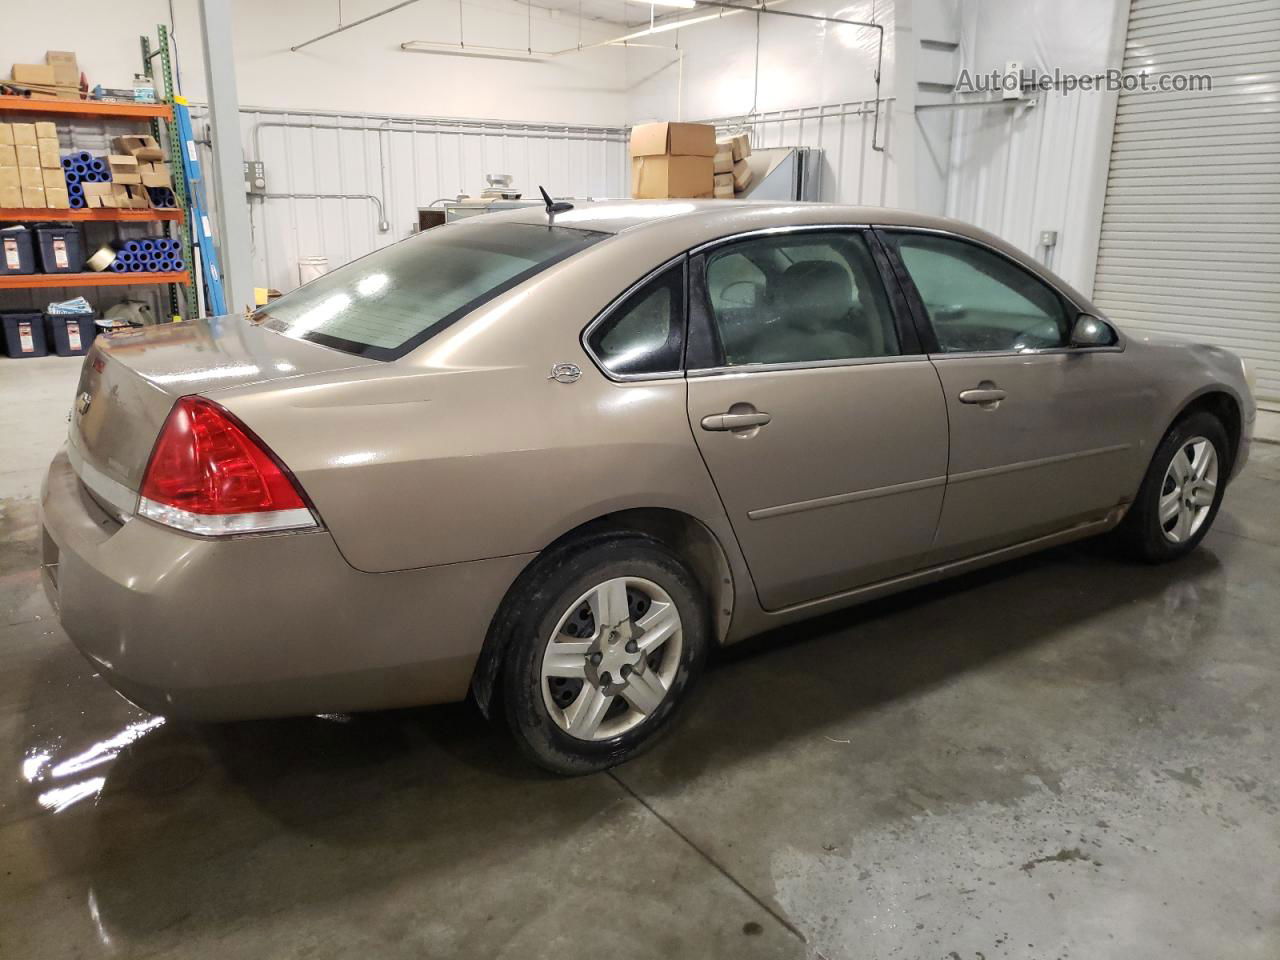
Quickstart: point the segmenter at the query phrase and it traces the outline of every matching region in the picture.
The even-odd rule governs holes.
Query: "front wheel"
[[[1118,532],[1129,553],[1140,559],[1154,563],[1177,559],[1194,549],[1208,532],[1219,509],[1227,480],[1228,456],[1227,436],[1220,421],[1211,414],[1200,411],[1176,423],[1157,449],[1135,501]]]
[[[538,764],[560,774],[583,774],[612,767],[648,747],[667,725],[702,665],[707,648],[707,617],[696,582],[680,560],[657,542],[641,537],[620,537],[546,559],[515,602],[522,606],[504,663],[503,690],[508,721],[523,751]]]

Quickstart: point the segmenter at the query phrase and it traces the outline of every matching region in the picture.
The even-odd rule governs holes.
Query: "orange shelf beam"
[[[171,119],[171,107],[167,104],[113,103],[83,100],[55,99],[51,100],[36,99],[13,96],[0,96],[0,113],[6,112],[80,116],[87,117],[106,117],[148,119]]]
[[[99,208],[62,209],[48,208],[0,208],[0,221],[20,222],[43,221],[111,221],[140,222],[183,221],[183,212],[176,209],[121,209]]]
[[[0,276],[0,289],[65,288],[84,286],[123,286],[178,283],[186,285],[189,281],[189,272],[154,272],[118,273],[103,272],[19,275]]]

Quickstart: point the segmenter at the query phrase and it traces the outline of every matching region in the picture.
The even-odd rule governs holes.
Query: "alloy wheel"
[[[1183,543],[1195,536],[1203,526],[1215,500],[1218,477],[1218,457],[1213,443],[1204,437],[1197,436],[1186,441],[1174,455],[1166,472],[1161,488],[1158,510],[1158,521],[1166,538],[1173,543]]]
[[[648,579],[621,576],[602,582],[581,595],[560,617],[544,652],[541,669],[543,703],[554,722],[568,735],[587,741],[607,740],[630,731],[650,717],[665,700],[679,670],[682,648],[682,625],[678,609],[666,591]]]

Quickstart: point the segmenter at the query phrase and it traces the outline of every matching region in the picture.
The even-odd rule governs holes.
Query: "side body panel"
[[[951,457],[946,494],[932,561],[941,563],[1045,534],[1083,520],[1096,518],[1134,495],[1149,457],[1146,450],[1148,411],[1155,401],[1156,386],[1140,374],[1120,351],[958,357],[942,355],[933,357],[945,394],[950,421]],[[988,383],[1006,392],[1006,398],[990,405],[961,402],[959,394]]]
[[[764,608],[777,609],[921,567],[930,548],[942,500],[947,458],[947,422],[936,373],[926,359],[908,359],[820,366],[784,371],[724,373],[689,378],[689,421],[737,535]],[[749,404],[773,418],[764,426],[743,432],[702,430],[701,419]]]

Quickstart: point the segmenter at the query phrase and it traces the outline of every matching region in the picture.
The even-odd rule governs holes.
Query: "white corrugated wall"
[[[1245,357],[1257,371],[1259,396],[1280,400],[1280,3],[1275,0],[1133,0],[1123,63],[1125,72],[1211,74],[1213,91],[1120,93],[1102,224],[1094,300],[1124,328],[1219,344]]]
[[[255,285],[287,291],[299,284],[298,260],[305,257],[326,257],[333,268],[410,235],[416,227],[417,209],[462,193],[479,194],[486,174],[509,173],[526,196],[536,196],[539,184],[558,196],[618,197],[627,195],[626,165],[627,137],[626,128],[366,114],[285,111],[245,108],[241,113],[245,156],[264,162],[268,197],[250,200]],[[202,108],[196,111],[197,129],[202,128]]]

